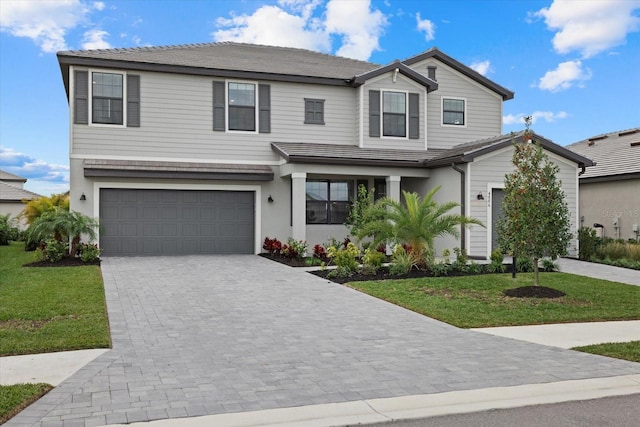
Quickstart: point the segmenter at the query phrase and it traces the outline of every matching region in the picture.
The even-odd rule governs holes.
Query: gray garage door
[[[100,217],[102,228],[100,235],[100,245],[105,256],[138,255],[234,254],[252,254],[254,250],[254,193],[239,191],[197,191],[130,189],[100,189]]]

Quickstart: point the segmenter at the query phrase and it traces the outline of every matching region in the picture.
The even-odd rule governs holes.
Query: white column
[[[386,176],[387,197],[388,197],[396,201],[401,201],[401,193],[400,188],[401,176]]]
[[[296,240],[306,240],[306,173],[292,173],[291,177],[292,193],[292,237]]]

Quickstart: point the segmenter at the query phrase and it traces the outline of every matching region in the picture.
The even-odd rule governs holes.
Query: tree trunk
[[[533,258],[534,276],[534,284],[535,286],[539,286],[539,269],[538,264],[539,260],[537,258]]]

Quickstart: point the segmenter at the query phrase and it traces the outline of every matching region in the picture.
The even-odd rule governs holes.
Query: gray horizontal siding
[[[212,79],[207,77],[162,74],[148,72],[140,74],[141,100],[141,128],[124,128],[104,126],[73,125],[73,155],[102,156],[146,157],[179,159],[273,161],[278,160],[270,146],[271,141],[349,144],[356,145],[355,133],[356,89],[271,82],[271,134],[220,132],[212,131]],[[304,124],[304,97],[325,99],[325,125]]]

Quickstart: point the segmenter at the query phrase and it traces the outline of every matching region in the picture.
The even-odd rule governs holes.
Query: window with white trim
[[[383,136],[398,137],[406,137],[407,117],[407,108],[406,93],[400,92],[383,91],[382,96]]]
[[[466,102],[464,99],[456,98],[442,98],[442,124],[444,125],[465,126],[466,114]]]
[[[256,131],[256,85],[252,83],[244,83],[228,82],[228,129],[242,131]]]
[[[123,125],[124,111],[124,104],[123,100],[124,88],[124,74],[107,72],[91,72],[92,105],[91,112],[91,122],[95,124],[108,124]]]
[[[306,224],[343,224],[347,221],[350,201],[353,196],[353,181],[345,180],[306,180]]]

